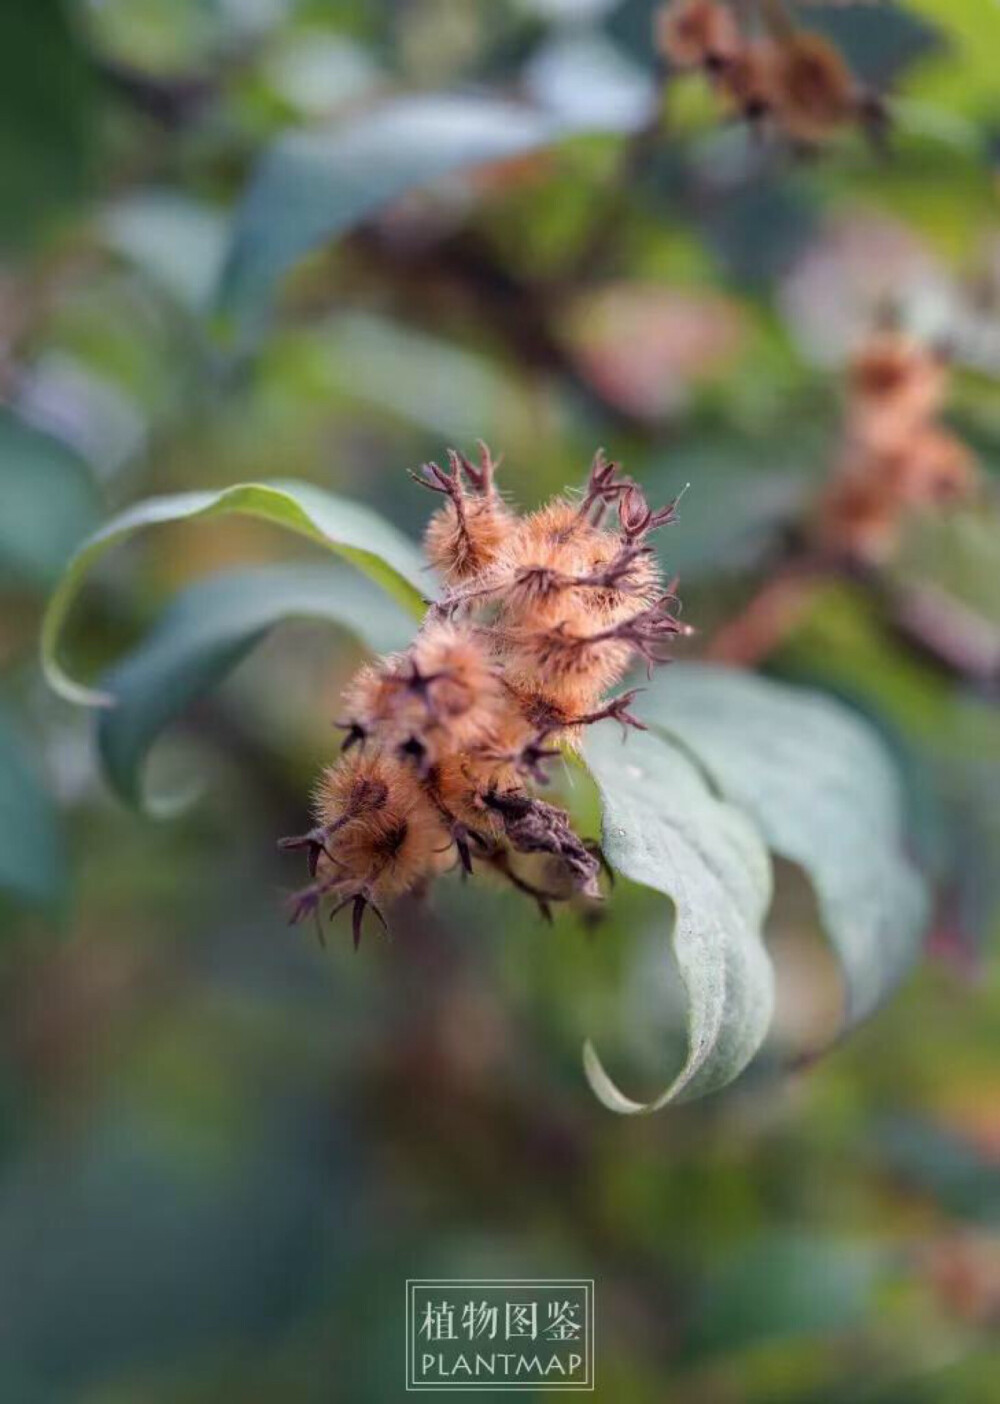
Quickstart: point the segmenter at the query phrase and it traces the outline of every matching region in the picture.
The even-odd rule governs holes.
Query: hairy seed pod
[[[677,68],[705,67],[711,69],[731,60],[740,46],[741,36],[733,14],[727,5],[719,0],[674,0],[661,8],[656,17],[655,36],[657,48]]]
[[[584,504],[565,498],[557,498],[523,518],[502,556],[503,563],[511,573],[519,568],[546,568],[568,575],[576,574],[585,563],[587,546],[602,538],[599,529],[591,524]]]
[[[764,37],[745,42],[730,61],[720,69],[714,80],[717,89],[727,104],[736,114],[752,123],[760,122],[772,112],[775,104],[774,72],[777,46],[771,38]]]
[[[449,471],[434,464],[425,465],[423,476],[416,479],[445,497],[445,502],[433,515],[425,532],[424,546],[428,561],[442,576],[446,584],[460,584],[488,570],[495,562],[504,543],[514,526],[514,519],[496,489],[494,478],[496,466],[485,444],[480,444],[480,465],[474,465],[465,457],[453,451],[449,453]]]
[[[865,345],[851,363],[848,374],[849,410],[848,433],[855,441],[878,450],[892,448],[912,437],[915,430],[931,421],[943,408],[948,386],[948,368],[942,357],[901,332],[880,333]]]
[[[399,744],[413,734],[420,734],[428,723],[428,699],[414,683],[412,668],[406,654],[396,654],[362,667],[344,692],[342,711],[344,717],[338,724],[349,733],[344,748],[349,748],[356,740],[362,744],[373,738],[380,744],[389,747]]]
[[[565,706],[572,705],[578,700],[584,708],[622,678],[632,658],[632,647],[603,629],[580,635],[564,624],[542,631],[521,628],[508,631],[504,638],[509,677],[514,685],[529,686],[538,679],[544,679],[541,688],[545,694]]]
[[[562,627],[584,630],[634,587],[641,593],[654,590],[658,572],[654,560],[639,561],[637,551],[622,564],[623,542],[614,534],[594,524],[590,517],[593,504],[557,499],[525,518],[502,554],[501,563],[505,585],[497,597],[502,623],[511,630]],[[625,569],[610,570],[614,563]]]
[[[858,94],[854,79],[838,48],[820,34],[795,31],[773,49],[770,79],[772,104],[782,128],[791,136],[804,142],[823,141],[858,113]]]
[[[909,505],[926,506],[963,499],[971,495],[977,483],[977,467],[975,457],[963,442],[949,430],[931,426],[916,435],[898,470],[898,488],[901,499]]]
[[[877,334],[855,357],[849,370],[846,446],[832,482],[820,502],[814,529],[824,548],[878,565],[890,559],[908,513],[973,496],[979,479],[974,456],[954,434],[936,423],[948,382],[944,358],[898,331]]]
[[[447,844],[448,836],[412,768],[394,757],[377,753],[346,758],[323,774],[315,807],[320,828],[329,835],[318,869],[319,876],[345,891],[365,890],[376,900],[387,900],[407,890],[433,866],[434,852]]]
[[[494,563],[510,529],[510,517],[500,500],[473,499],[466,501],[461,518],[452,502],[447,503],[436,512],[429,523],[425,537],[425,551],[429,562],[442,576],[447,583],[462,582],[474,577]]]
[[[489,635],[468,622],[432,621],[424,626],[408,654],[427,689],[430,723],[426,735],[433,742],[436,754],[465,749],[494,740],[502,717],[505,699],[497,660],[489,646]]]
[[[900,514],[900,506],[896,495],[881,482],[854,477],[845,477],[833,483],[820,501],[815,528],[815,534],[819,544],[827,550],[873,564],[882,563],[890,557],[897,540]]]
[[[516,783],[516,777],[510,765],[502,759],[492,759],[487,756],[454,754],[445,757],[431,768],[425,780],[426,791],[451,831],[458,825],[463,826],[480,848],[498,842],[501,836],[499,827],[483,809],[479,796],[493,785]]]
[[[375,814],[387,804],[390,792],[404,781],[399,763],[376,752],[342,758],[323,772],[316,795],[316,810],[321,823],[331,832],[357,819]]]
[[[590,846],[576,835],[565,812],[533,795],[531,787],[550,785],[563,749],[577,744],[585,727],[606,717],[641,728],[630,708],[636,690],[607,695],[635,658],[658,663],[663,642],[681,630],[672,614],[673,602],[647,537],[675,517],[673,504],[654,512],[637,486],[598,451],[581,497],[562,496],[520,519],[495,496],[493,461],[484,447],[478,466],[451,452],[447,471],[429,463],[418,480],[446,499],[430,529],[429,552],[449,581],[445,595],[430,609],[410,648],[362,667],[344,693],[341,724],[347,732],[344,757],[324,773],[316,800],[317,822],[307,833],[282,841],[282,847],[305,850],[312,882],[294,899],[293,920],[317,911],[323,902],[352,909],[355,943],[366,911],[406,891],[423,891],[432,879],[458,864],[468,874],[491,870],[535,901],[548,918],[553,902],[579,895],[595,899],[600,865]],[[494,537],[476,531],[484,513],[493,514]],[[530,865],[540,866],[545,882],[532,879]]]

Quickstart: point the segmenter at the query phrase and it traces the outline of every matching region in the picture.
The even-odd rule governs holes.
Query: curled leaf
[[[59,662],[58,652],[63,626],[73,603],[93,565],[113,546],[145,526],[235,514],[263,519],[323,545],[358,568],[414,616],[421,615],[427,580],[417,548],[394,528],[366,506],[335,496],[309,484],[291,482],[266,484],[242,484],[215,491],[182,493],[143,501],[115,517],[85,541],[72,558],[48,604],[41,631],[42,664],[50,685],[68,700],[85,705],[112,706],[114,699],[108,693],[83,686],[68,675]]]
[[[751,823],[739,811],[713,794],[696,764],[667,740],[651,733],[632,733],[623,744],[619,728],[604,722],[588,733],[584,757],[601,793],[604,809],[602,845],[610,863],[620,874],[670,897],[676,910],[672,941],[687,996],[689,1047],[685,1064],[662,1093],[645,1104],[623,1094],[607,1074],[592,1044],[584,1045],[585,1072],[596,1095],[611,1110],[627,1114],[652,1112],[679,1098],[692,1098],[728,1084],[746,1067],[766,1037],[773,1011],[775,976],[760,933],[773,888],[768,853]]]
[[[370,582],[343,567],[320,564],[263,567],[219,574],[191,586],[175,599],[154,630],[102,680],[115,705],[101,711],[98,732],[101,755],[108,778],[127,803],[142,804],[142,769],[151,748],[163,731],[197,700],[223,680],[274,626],[291,619],[323,620],[345,627],[376,652],[387,652],[405,645],[412,631],[412,620],[405,611]],[[164,807],[147,799],[148,808]]]

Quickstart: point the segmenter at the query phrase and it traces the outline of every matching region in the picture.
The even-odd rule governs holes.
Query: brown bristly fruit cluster
[[[963,442],[938,421],[948,392],[949,370],[945,355],[896,330],[876,333],[854,358],[848,373],[848,398],[844,442],[834,478],[821,503],[817,523],[817,534],[826,548],[875,565],[888,558],[895,547],[902,524],[910,512],[970,498],[978,483],[976,460]]]
[[[763,26],[758,33],[748,33],[726,0],[669,0],[657,14],[656,41],[658,49],[675,68],[702,70],[727,109],[759,128],[766,125],[801,147],[815,147],[852,124],[860,125],[875,141],[883,138],[888,119],[882,102],[858,82],[836,45],[818,33],[798,28],[777,0],[764,0],[759,9]]]
[[[444,499],[426,528],[425,553],[445,584],[408,649],[363,666],[346,689],[339,726],[346,732],[341,756],[321,777],[315,801],[316,824],[308,833],[281,841],[281,847],[306,851],[311,882],[293,898],[292,921],[320,912],[325,902],[352,909],[355,945],[368,907],[384,922],[380,907],[400,894],[422,892],[436,876],[452,868],[491,870],[534,899],[546,918],[554,901],[599,898],[602,860],[598,846],[577,836],[565,811],[538,797],[533,788],[548,783],[551,763],[578,744],[584,728],[606,717],[643,729],[630,710],[636,689],[608,696],[637,658],[653,669],[675,635],[690,632],[677,620],[674,586],[664,584],[649,536],[675,518],[675,504],[653,511],[638,485],[598,452],[581,496],[559,496],[529,515],[517,515],[498,493],[490,450],[481,444],[478,464],[452,451],[447,468],[427,463],[415,480]]]

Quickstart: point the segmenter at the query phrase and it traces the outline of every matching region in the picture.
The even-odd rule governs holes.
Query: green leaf
[[[416,546],[366,506],[337,497],[309,484],[288,482],[268,484],[242,484],[216,491],[190,492],[146,500],[115,517],[84,543],[70,562],[49,603],[42,625],[41,643],[43,668],[52,687],[67,699],[85,705],[109,705],[113,698],[75,682],[58,662],[58,648],[65,619],[91,568],[111,547],[145,526],[234,514],[263,519],[324,545],[356,566],[417,618],[423,612],[423,590],[430,584]]]
[[[94,99],[96,95],[88,58],[68,6],[51,0],[39,0],[34,5],[3,5],[0,39],[0,90],[3,94],[3,120],[0,124],[0,168],[4,173],[3,199],[0,203],[0,248],[27,248],[67,212],[86,191],[97,127]]]
[[[718,666],[688,664],[674,666],[660,674],[645,701],[644,715],[694,753],[724,796],[752,818],[772,850],[803,868],[813,882],[823,923],[841,968],[846,988],[845,1024],[852,1025],[876,1010],[917,957],[928,912],[924,881],[905,856],[901,790],[895,770],[876,733],[847,709],[823,696]]]
[[[996,54],[1000,45],[1000,9],[994,0],[907,0],[907,9],[937,25],[948,41],[944,53],[931,55],[907,86],[909,91],[959,113],[989,117],[995,114],[997,106]]]
[[[767,443],[767,465],[759,466],[748,448],[735,437],[701,435],[697,442],[676,444],[649,472],[650,488],[665,499],[683,494],[683,529],[664,542],[663,553],[671,574],[678,573],[687,586],[717,574],[721,560],[729,573],[753,568],[775,546],[787,524],[803,511],[812,487],[809,476],[769,439]]]
[[[234,239],[220,289],[223,309],[241,315],[253,314],[267,307],[279,278],[305,253],[346,231],[406,192],[460,171],[523,154],[593,126],[495,97],[437,94],[400,98],[336,126],[282,135],[264,156],[237,217]]]
[[[0,712],[0,889],[10,893],[16,900],[39,905],[52,905],[64,896],[67,879],[67,862],[54,804],[29,757],[28,744],[11,721]]]
[[[802,1335],[829,1336],[856,1328],[871,1310],[874,1293],[889,1267],[889,1253],[867,1244],[815,1238],[794,1233],[763,1236],[735,1249],[712,1271],[696,1297],[692,1324],[684,1346],[688,1360],[718,1353],[734,1354],[766,1342]]]
[[[873,1141],[880,1161],[900,1184],[910,1186],[932,1198],[941,1211],[957,1219],[995,1226],[1000,1220],[1000,1179],[997,1175],[995,1157],[990,1154],[988,1143],[980,1144],[950,1127],[917,1115],[896,1113],[878,1119],[873,1130]]]
[[[341,567],[292,565],[226,572],[193,585],[179,596],[147,639],[103,679],[116,704],[102,712],[99,723],[99,744],[108,778],[127,802],[141,803],[142,766],[156,738],[195,701],[221,682],[275,625],[290,619],[319,619],[343,625],[380,654],[406,646],[414,630],[411,616],[365,579]]]
[[[308,335],[296,333],[300,345],[307,347],[323,390],[373,408],[384,419],[398,417],[426,430],[434,438],[451,442],[502,439],[512,460],[514,444],[537,442],[537,422],[525,400],[523,386],[491,358],[447,340],[368,313],[340,312],[310,329]]]
[[[672,941],[688,1000],[689,1049],[686,1064],[662,1094],[645,1104],[624,1096],[607,1075],[591,1043],[584,1045],[584,1065],[591,1087],[606,1106],[620,1113],[652,1112],[680,1097],[691,1098],[727,1084],[747,1066],[766,1036],[773,1012],[774,976],[760,933],[773,888],[768,854],[751,823],[731,805],[713,795],[697,766],[670,742],[651,733],[632,733],[624,743],[617,725],[607,721],[589,730],[584,757],[600,789],[604,810],[602,840],[609,863],[621,874],[672,898],[676,914]]]
[[[0,409],[0,572],[0,577],[28,587],[49,586],[57,577],[68,556],[82,538],[95,528],[100,518],[99,496],[85,461],[62,441],[26,423],[9,410]]]
[[[217,285],[229,234],[224,216],[211,206],[167,190],[142,190],[126,195],[102,210],[96,225],[104,243],[149,276],[158,286],[191,311],[203,311],[209,304]]]

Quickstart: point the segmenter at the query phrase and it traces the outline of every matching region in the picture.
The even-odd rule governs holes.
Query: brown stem
[[[710,660],[745,667],[753,667],[763,662],[779,648],[802,617],[818,589],[830,579],[834,572],[831,564],[806,556],[791,560],[768,579],[737,615],[718,630],[708,644],[704,655]]]

